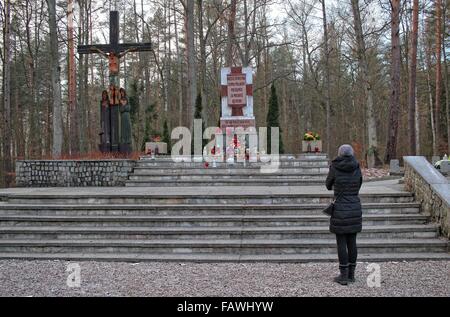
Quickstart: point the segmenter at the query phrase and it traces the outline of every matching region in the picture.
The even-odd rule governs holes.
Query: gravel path
[[[381,273],[381,287],[370,288],[367,284],[368,271],[368,263],[359,263],[357,270],[357,283],[346,287],[333,283],[332,279],[336,274],[336,264],[331,263],[309,264],[222,264],[128,263],[80,262],[81,276],[81,288],[69,288],[66,283],[68,275],[66,269],[69,262],[63,261],[29,261],[5,260],[0,262],[0,296],[170,296],[201,296],[250,297],[322,296],[450,296],[450,262],[420,262],[380,263]]]

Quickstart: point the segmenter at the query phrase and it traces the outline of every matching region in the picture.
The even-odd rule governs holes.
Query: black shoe
[[[348,280],[350,283],[354,283],[355,281],[355,275],[356,263],[350,263],[349,266],[348,276]]]
[[[339,267],[340,271],[340,275],[335,278],[334,277],[334,282],[338,283],[341,285],[348,285],[349,279],[348,281],[349,267],[348,265],[344,266],[340,265]]]

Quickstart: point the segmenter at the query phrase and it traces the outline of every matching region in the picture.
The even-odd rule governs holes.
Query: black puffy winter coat
[[[353,156],[341,156],[332,161],[326,182],[326,186],[328,190],[334,189],[334,197],[337,198],[335,205],[335,210],[333,215],[330,220],[330,232],[337,234],[342,234],[359,233],[362,229],[362,209],[360,199],[358,195],[362,184],[362,175],[359,164]]]

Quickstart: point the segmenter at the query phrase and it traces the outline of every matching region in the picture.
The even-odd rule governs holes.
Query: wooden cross
[[[111,104],[115,105],[118,104],[118,78],[120,58],[129,52],[152,51],[152,43],[119,43],[119,15],[118,11],[110,11],[110,44],[78,45],[78,54],[87,54],[98,53],[109,59],[110,94]]]
[[[119,81],[118,79],[120,58],[130,52],[152,51],[152,43],[119,43],[119,15],[118,11],[110,11],[110,44],[79,45],[77,50],[79,54],[89,54],[98,53],[109,59],[109,76],[110,82],[109,91],[109,95],[111,111],[111,147],[113,152],[118,151],[119,141],[119,131],[118,111],[120,95],[119,94]]]
[[[99,53],[108,57],[113,54],[117,58],[123,57],[126,53],[130,52],[145,51],[152,51],[152,43],[119,43],[119,15],[118,11],[110,11],[110,44],[84,45],[78,45],[78,53],[81,54]]]

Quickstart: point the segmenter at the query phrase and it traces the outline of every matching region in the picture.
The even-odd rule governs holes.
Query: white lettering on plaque
[[[235,106],[241,106],[247,104],[246,83],[246,78],[245,74],[230,74],[227,79],[228,83],[227,82],[228,88],[228,104],[230,107]]]

